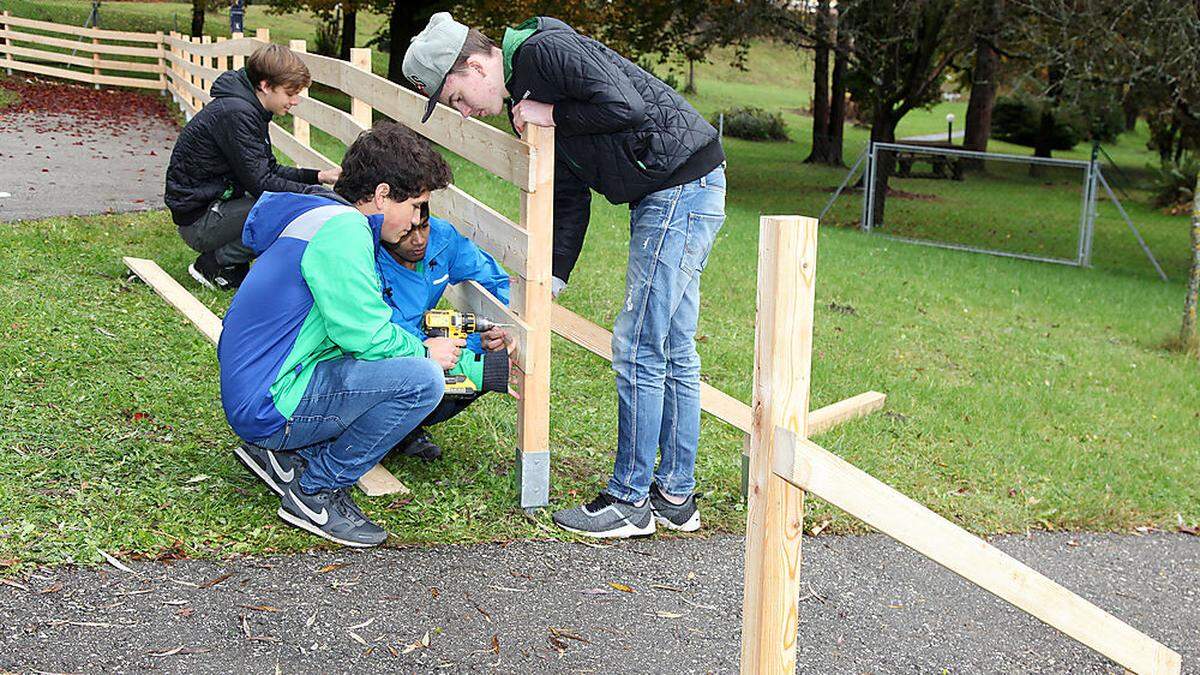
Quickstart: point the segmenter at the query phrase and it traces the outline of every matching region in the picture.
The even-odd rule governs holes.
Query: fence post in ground
[[[188,80],[194,87],[201,88],[201,82],[199,77],[195,75],[193,71],[188,71]],[[196,65],[199,61],[198,57],[190,47],[187,51],[187,60],[189,64]],[[201,103],[198,98],[189,92],[192,110],[198,112]],[[189,44],[198,44],[200,38],[193,36],[188,38]]]
[[[517,291],[521,296],[514,305],[529,328],[525,353],[520,355],[521,385],[517,416],[516,476],[520,495],[520,507],[529,509],[548,505],[550,468],[549,429],[551,330],[551,271],[553,224],[554,129],[528,125],[523,138],[532,146],[530,155],[533,190],[521,194],[520,223],[527,233],[526,269],[523,287]]]
[[[10,15],[9,11],[5,10],[0,15],[0,30],[8,30],[9,26],[7,22],[2,20]],[[0,41],[0,44],[7,46],[11,46],[11,41],[6,38]],[[13,55],[10,53],[6,53],[4,59],[10,63],[13,59]],[[6,68],[7,75],[11,76],[13,72],[11,67]]]
[[[166,46],[164,42],[164,33],[161,31],[156,31],[157,43],[157,47],[160,55],[157,61],[159,69],[159,73],[162,95],[167,95],[167,80],[165,54]]]
[[[255,32],[255,40],[262,42],[270,42],[270,32],[268,28],[258,28]]]
[[[371,106],[356,97],[351,99],[351,115],[364,129],[371,129],[373,122],[373,112]],[[371,73],[371,61],[372,57],[370,48],[350,48],[350,61],[352,66]]]
[[[97,80],[93,85],[96,90],[100,90],[100,85],[98,79],[101,74],[101,70],[99,64],[101,57],[100,52],[94,51],[92,53],[93,67],[92,71],[94,76]],[[93,46],[99,45],[100,41],[99,38],[93,37],[91,41]]]
[[[753,405],[746,545],[741,667],[742,673],[794,673],[798,609],[804,493],[774,473],[777,426],[803,437],[807,437],[814,303],[817,233],[817,220],[796,216],[762,216],[760,223]]]
[[[302,119],[294,113],[292,113],[293,131],[293,135],[300,143],[306,147],[311,147],[310,138],[310,126],[308,121]],[[306,40],[295,39],[289,41],[289,47],[293,52],[304,53],[307,51],[306,46]],[[299,93],[302,96],[307,96],[308,92],[307,87]]]
[[[213,67],[222,72],[228,70],[228,57],[225,55],[216,55],[213,60]],[[227,40],[225,39],[227,38],[219,36],[215,38],[215,42],[219,45]]]
[[[244,65],[244,56],[240,54],[236,53],[231,56],[231,68],[235,70],[242,68]],[[244,34],[240,32],[236,32],[231,35],[231,40],[238,40],[243,38]]]
[[[211,62],[209,58],[201,54],[198,59],[200,67],[211,67]],[[202,79],[201,87],[205,92],[209,92],[213,81],[206,79]],[[200,40],[201,44],[206,45],[212,44],[212,36],[207,35],[203,35]]]

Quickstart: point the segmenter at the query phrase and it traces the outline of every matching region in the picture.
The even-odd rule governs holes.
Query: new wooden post
[[[224,55],[218,55],[213,57],[212,66],[216,69],[223,72],[228,69],[228,57]],[[227,40],[225,37],[217,36],[214,41],[219,45]]]
[[[9,26],[7,22],[2,20],[10,15],[7,9],[0,14],[0,30],[8,30]],[[14,56],[10,53],[6,53],[4,59],[11,64]],[[6,46],[10,46],[11,42],[5,37],[0,43]],[[10,64],[10,66],[6,68],[7,75],[11,76],[13,72]]]
[[[806,437],[809,402],[817,236],[817,220],[797,216],[763,216],[760,223],[751,450],[749,473],[741,666],[742,673],[794,673],[795,660],[804,493],[775,474],[772,467],[776,446],[774,428],[781,427]]]
[[[204,55],[199,55],[197,60],[202,67],[211,67],[210,59]],[[203,89],[206,93],[210,90],[212,83],[210,80],[202,79],[201,89]],[[200,40],[201,44],[208,45],[212,43],[212,37],[208,35],[203,35]]]
[[[100,53],[94,50],[92,54],[93,64],[93,76],[98,80],[94,82],[94,89],[99,90],[100,86],[98,79],[101,74],[99,63],[101,59]],[[91,41],[94,46],[99,44],[100,40],[94,36]]]
[[[351,115],[363,128],[370,129],[373,124],[373,109],[364,101],[357,98],[351,98]],[[350,62],[353,67],[370,73],[372,68],[371,59],[371,48],[350,48]]]
[[[300,143],[306,147],[311,147],[310,140],[310,125],[308,121],[302,119],[294,113],[292,114],[293,128],[292,134]],[[289,47],[293,52],[306,53],[306,40],[294,39],[289,41]],[[306,88],[300,92],[300,96],[307,96],[308,89]]]
[[[531,171],[533,175],[533,191],[521,194],[521,226],[528,232],[524,283],[517,291],[523,295],[514,305],[529,328],[526,351],[520,355],[521,387],[517,416],[517,475],[521,508],[534,508],[548,505],[550,464],[549,445],[549,415],[551,332],[551,271],[553,228],[554,133],[552,128],[528,125],[523,137],[531,146]]]
[[[270,32],[268,28],[258,28],[255,32],[255,40],[262,42],[270,42]]]
[[[166,46],[164,40],[164,33],[161,31],[156,31],[157,45],[160,55],[157,61],[159,69],[159,77],[163,95],[167,95],[167,77],[165,63],[165,54]]]
[[[240,54],[236,53],[231,56],[231,68],[235,70],[242,68],[244,65],[244,56]],[[243,38],[244,34],[240,32],[231,33],[231,40],[238,40]]]
[[[192,72],[188,71],[188,81],[194,86],[201,87],[200,79]],[[197,97],[189,93],[189,98],[191,102],[192,111],[198,111],[201,104]],[[187,61],[191,64],[196,64],[198,60],[197,56],[190,47],[187,51]],[[199,44],[199,38],[193,36],[188,38],[189,44]]]

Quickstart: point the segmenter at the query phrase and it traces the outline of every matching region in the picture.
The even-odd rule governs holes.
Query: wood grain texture
[[[741,665],[742,673],[794,673],[798,609],[804,493],[777,476],[772,469],[776,453],[775,427],[783,427],[803,438],[807,433],[815,294],[817,220],[796,216],[763,216],[760,224],[752,431],[749,475]]]

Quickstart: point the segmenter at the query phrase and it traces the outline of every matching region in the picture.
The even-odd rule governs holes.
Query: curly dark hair
[[[444,188],[452,181],[451,170],[442,156],[423,138],[405,126],[389,121],[381,121],[372,128],[360,134],[347,150],[343,159],[341,176],[334,186],[334,191],[353,204],[372,198],[377,185],[384,183],[389,186],[391,200],[400,201],[419,196],[425,192]]]

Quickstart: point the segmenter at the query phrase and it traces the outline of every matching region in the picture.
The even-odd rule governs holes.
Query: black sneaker
[[[304,467],[304,461],[296,452],[274,452],[250,443],[245,443],[234,449],[234,454],[277,495],[282,496],[287,488],[299,479]]]
[[[691,494],[683,504],[674,504],[666,499],[657,483],[652,483],[649,493],[649,503],[656,523],[673,530],[688,532],[693,532],[699,530],[701,526],[701,520],[696,501],[696,494]]]
[[[221,265],[217,262],[215,253],[210,251],[200,255],[194,263],[189,266],[188,271],[191,277],[203,286],[213,290],[234,290],[238,288],[248,273],[250,267],[249,263],[245,263],[230,265]]]
[[[602,491],[596,498],[589,503],[573,509],[561,510],[553,514],[553,521],[564,529],[587,536],[599,538],[624,538],[650,535],[655,532],[655,523],[651,513],[648,499],[643,500],[640,506],[616,499]]]
[[[405,455],[415,457],[427,462],[431,462],[441,457],[442,449],[432,441],[422,428],[418,427],[411,432],[397,445],[397,449]]]
[[[283,520],[295,526],[339,544],[352,547],[372,547],[384,543],[388,536],[385,530],[367,519],[349,495],[349,488],[334,490],[324,490],[312,495],[305,494],[295,481],[281,498],[281,505],[277,512]]]

